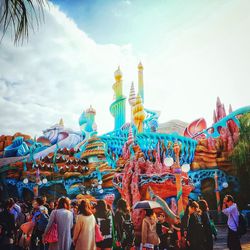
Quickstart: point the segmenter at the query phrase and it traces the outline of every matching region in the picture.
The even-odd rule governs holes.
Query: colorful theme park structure
[[[66,195],[72,198],[87,197],[91,199],[104,198],[111,203],[121,196],[132,206],[138,201],[148,199],[154,195],[168,203],[172,211],[176,214],[182,215],[189,198],[196,199],[211,188],[211,180],[214,187],[212,191],[216,199],[219,210],[220,194],[222,190],[230,188],[237,192],[238,185],[233,166],[229,156],[238,140],[239,134],[239,116],[250,111],[249,106],[233,111],[230,105],[228,116],[224,106],[218,97],[214,117],[214,122],[211,127],[207,127],[206,122],[202,117],[189,124],[182,135],[176,133],[166,134],[157,132],[159,113],[144,107],[144,93],[143,66],[140,62],[138,66],[138,89],[137,93],[132,82],[128,99],[123,94],[123,81],[120,67],[114,73],[115,81],[113,85],[114,100],[110,107],[110,111],[114,119],[114,131],[101,135],[97,135],[97,127],[95,121],[96,111],[92,106],[82,113],[79,119],[80,131],[76,132],[65,128],[62,118],[58,124],[43,131],[43,136],[34,139],[27,135],[17,133],[13,136],[0,136],[0,143],[1,158],[0,159],[1,197],[10,196],[17,196],[23,199],[30,199],[34,196],[45,194],[51,199],[62,195]],[[127,100],[130,108],[131,118],[130,122],[126,123],[126,104]],[[134,211],[133,218],[136,225],[140,225],[140,212]]]

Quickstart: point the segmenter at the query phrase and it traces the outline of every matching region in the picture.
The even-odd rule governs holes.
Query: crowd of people
[[[143,249],[149,250],[154,249],[160,250],[179,249],[202,250],[212,250],[214,240],[216,240],[217,232],[213,222],[209,217],[207,201],[203,200],[195,201],[190,201],[182,218],[170,223],[165,213],[162,211],[156,213],[151,209],[145,209],[145,215],[142,222],[141,233],[135,232],[133,223],[131,217],[131,210],[124,199],[118,200],[115,210],[103,200],[92,202],[86,199],[79,201],[71,201],[66,197],[62,197],[55,201],[50,201],[48,204],[46,197],[36,197],[32,202],[21,202],[11,198],[2,203],[0,215],[0,250],[8,249],[55,250],[69,250],[73,249],[80,250]],[[237,234],[238,217],[238,210],[232,196],[228,195],[224,198],[223,207],[223,211],[228,217],[228,247],[232,250],[241,250],[239,238]],[[53,229],[56,235],[53,235]]]

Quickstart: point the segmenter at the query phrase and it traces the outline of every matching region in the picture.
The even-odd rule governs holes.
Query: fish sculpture
[[[161,206],[161,207],[164,211],[171,219],[176,220],[178,219],[178,216],[170,209],[168,205],[164,200],[154,193],[151,187],[148,187],[148,192],[150,196],[150,199],[155,201],[158,202]]]

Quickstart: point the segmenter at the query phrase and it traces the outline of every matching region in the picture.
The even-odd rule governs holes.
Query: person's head
[[[32,207],[35,209],[38,209],[42,204],[43,206],[43,200],[39,197],[38,197],[34,199],[32,203]]]
[[[50,201],[49,204],[50,209],[54,209],[55,208],[55,204],[54,201]]]
[[[57,210],[58,204],[58,200],[55,200],[54,205],[54,206]]]
[[[80,203],[79,207],[78,205],[78,210],[79,214],[81,214],[87,216],[91,215],[92,214],[91,209],[90,203],[89,200],[85,199],[83,199]]]
[[[22,213],[26,213],[28,210],[28,208],[26,204],[25,203],[21,204],[20,208],[21,206],[21,211]]]
[[[151,217],[154,213],[153,209],[145,209],[146,214],[145,215],[149,217]]]
[[[77,202],[71,202],[71,209],[74,213],[75,214],[79,213],[78,212],[78,206]]]
[[[199,200],[198,204],[200,209],[201,209],[202,213],[208,211],[209,210],[208,206],[207,201],[203,199],[204,200]]]
[[[232,195],[226,195],[223,201],[227,206],[231,206],[234,202],[234,199]]]
[[[109,210],[108,209],[107,204],[105,200],[98,200],[96,205],[95,207],[96,213],[95,213],[97,217],[101,217],[102,218],[106,217]]]
[[[120,199],[119,201],[118,199],[117,208],[117,209],[125,213],[128,213],[129,211],[127,203],[124,199]]]
[[[195,212],[199,212],[199,206],[197,202],[193,201],[189,204],[189,214],[193,214]]]
[[[15,203],[13,199],[11,198],[9,199],[8,199],[4,202],[3,207],[4,210],[10,211],[11,210]]]
[[[165,222],[165,214],[161,212],[161,214],[160,212],[157,216],[159,222],[161,223]]]
[[[57,209],[61,209],[63,208],[69,210],[70,208],[70,202],[69,198],[65,197],[61,197],[60,199],[59,197]]]
[[[44,195],[42,196],[43,204],[46,204],[47,202],[47,197]]]

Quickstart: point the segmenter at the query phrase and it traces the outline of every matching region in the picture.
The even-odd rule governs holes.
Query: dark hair
[[[66,197],[62,197],[60,198],[59,198],[58,202],[57,209],[65,208],[69,210],[70,208],[70,200]],[[65,206],[66,204],[66,208]]]
[[[37,197],[35,200],[38,204],[40,206],[44,204],[44,202],[42,198],[41,197]]]
[[[9,199],[8,199],[5,201],[3,206],[4,210],[9,210],[15,203],[13,199],[11,198]]]
[[[91,215],[92,214],[89,200],[85,199],[83,199],[78,207],[78,211],[80,215],[81,214],[87,216]]]
[[[161,212],[157,214],[157,217],[161,216],[166,217],[165,214],[166,213]]]
[[[146,213],[146,216],[150,217],[150,215],[151,217],[154,213],[153,209],[145,209]]]
[[[97,216],[95,217],[102,218],[107,218],[109,211],[107,207],[107,204],[105,200],[98,200],[96,205],[95,207],[96,211],[95,215]]]
[[[204,200],[201,200],[197,203],[199,204],[199,208],[200,208],[202,212],[204,212],[208,211],[208,206],[207,201],[203,199]]]
[[[227,197],[227,201],[230,202],[228,201],[234,202],[234,199],[232,195],[228,195],[224,196]]]
[[[77,202],[73,201],[75,202],[71,202],[71,207],[75,207],[74,208],[78,207],[78,206]]]
[[[192,201],[189,205],[189,207],[194,208],[197,210],[199,209],[199,205],[196,201]]]
[[[121,198],[120,200],[119,198],[117,205],[117,209],[118,209],[125,213],[128,213],[129,211],[126,200],[125,200]]]

